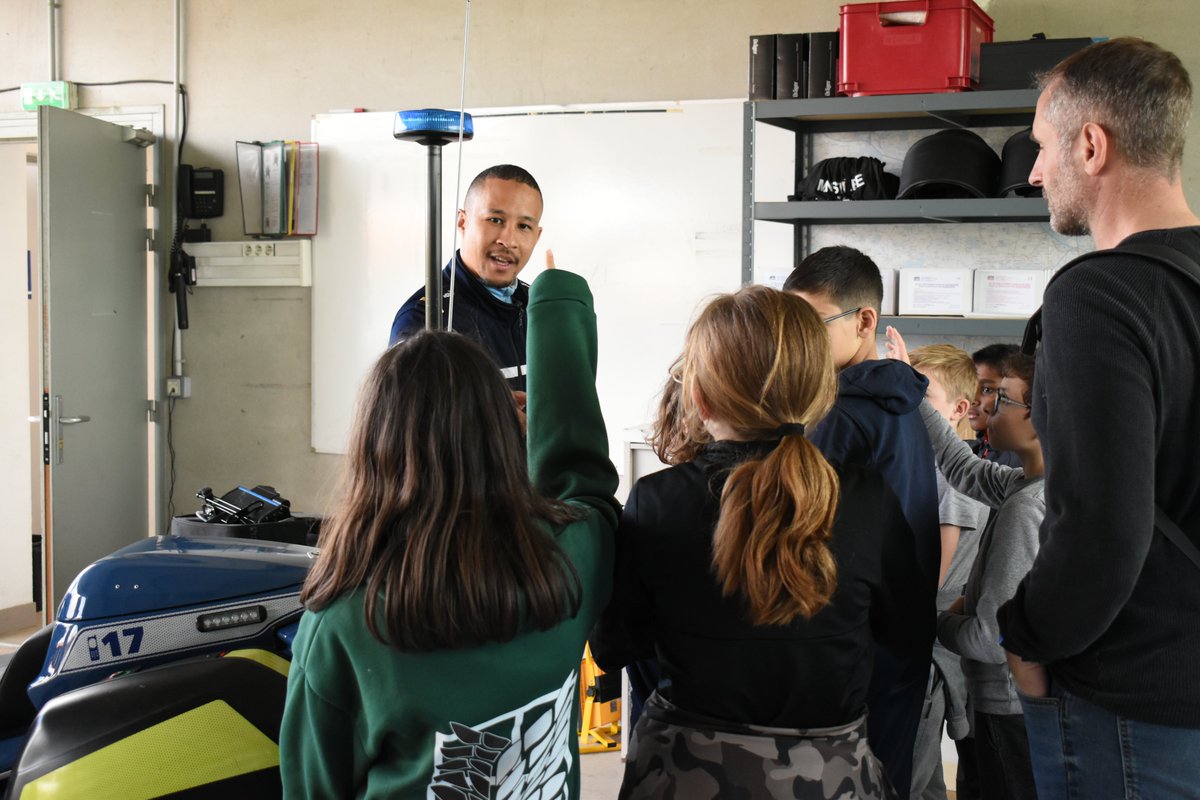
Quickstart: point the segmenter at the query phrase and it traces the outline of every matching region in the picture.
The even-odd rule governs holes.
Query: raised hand
[[[910,363],[906,344],[900,332],[892,326],[888,325],[886,329],[886,336],[887,340],[885,344],[886,354],[888,358],[899,360],[905,363]]]

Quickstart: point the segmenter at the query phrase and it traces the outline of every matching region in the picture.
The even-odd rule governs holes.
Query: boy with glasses
[[[922,573],[914,577],[928,598],[928,613],[933,614],[940,561],[940,531],[935,471],[929,441],[918,411],[929,381],[905,363],[878,357],[876,338],[883,292],[880,270],[868,256],[846,245],[822,248],[806,257],[786,279],[783,290],[800,296],[822,316],[831,339],[833,360],[838,372],[838,394],[833,410],[807,434],[829,461],[846,465],[867,465],[879,470],[898,498],[914,536],[917,561]],[[911,785],[914,747],[929,676],[931,643],[921,656],[898,658],[880,646],[877,650],[868,698],[870,746],[884,764],[893,785],[904,794]]]
[[[920,410],[934,448],[937,464],[951,486],[972,498],[998,509],[983,530],[975,562],[961,597],[938,615],[938,641],[951,651],[960,655],[973,717],[976,761],[982,800],[1007,800],[1037,797],[1021,705],[1000,642],[997,609],[1010,598],[1033,563],[1039,548],[1039,529],[1046,513],[1042,450],[1030,415],[1035,362],[1033,356],[1017,353],[1006,357],[993,412],[988,418],[988,434],[998,448],[1018,454],[1023,466],[1015,469],[979,458],[927,400]],[[901,337],[891,336],[891,351],[900,359],[908,358]]]

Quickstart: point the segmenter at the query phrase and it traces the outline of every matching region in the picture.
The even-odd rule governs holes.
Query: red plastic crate
[[[838,92],[852,96],[965,91],[978,88],[980,44],[993,40],[994,21],[971,0],[900,0],[896,2],[848,4],[840,8],[840,47]]]

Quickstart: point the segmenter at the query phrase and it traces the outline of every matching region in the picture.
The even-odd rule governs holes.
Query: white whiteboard
[[[496,163],[513,163],[528,169],[540,183],[545,201],[542,239],[520,278],[531,283],[543,266],[545,248],[554,250],[558,266],[587,277],[595,297],[599,331],[598,389],[614,463],[621,464],[627,430],[651,419],[658,392],[698,303],[712,294],[734,290],[740,286],[743,100],[536,109],[547,113],[512,115],[516,108],[475,112],[475,139],[462,147],[463,188],[481,170]],[[345,453],[358,388],[368,368],[385,348],[394,313],[424,281],[427,148],[392,138],[393,113],[325,114],[312,120],[313,139],[320,143],[320,220],[313,253],[312,445],[318,452]],[[771,173],[756,176],[756,195],[777,199],[793,191],[793,136],[760,125],[756,143]],[[756,270],[786,273],[792,262],[790,225],[757,223]],[[443,147],[443,261],[450,258],[458,146]],[[667,109],[666,113],[613,113],[618,109]]]

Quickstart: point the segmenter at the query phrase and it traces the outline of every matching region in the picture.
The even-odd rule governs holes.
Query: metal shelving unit
[[[798,180],[808,171],[812,157],[811,137],[825,133],[863,131],[1016,126],[1031,124],[1038,95],[1037,90],[1007,90],[1002,91],[746,102],[744,116],[742,266],[743,284],[753,281],[754,221],[767,220],[792,224],[796,230],[795,245],[796,261],[804,253],[810,225],[941,223],[1032,222],[1049,220],[1045,199],[1031,198],[825,202],[754,202],[755,131],[758,124],[770,124],[796,133],[796,176]],[[958,324],[972,328],[952,331],[957,334],[980,332],[980,318],[958,318]]]
[[[754,215],[755,220],[767,220],[806,225],[817,224],[876,224],[962,222],[1034,222],[1048,220],[1048,208],[1044,198],[962,199],[880,200],[844,202],[828,201],[790,202],[755,202]]]
[[[954,317],[892,316],[880,316],[879,330],[883,331],[888,325],[895,326],[903,335],[954,336],[977,336],[998,339],[1021,339],[1027,320],[1019,317]]]

